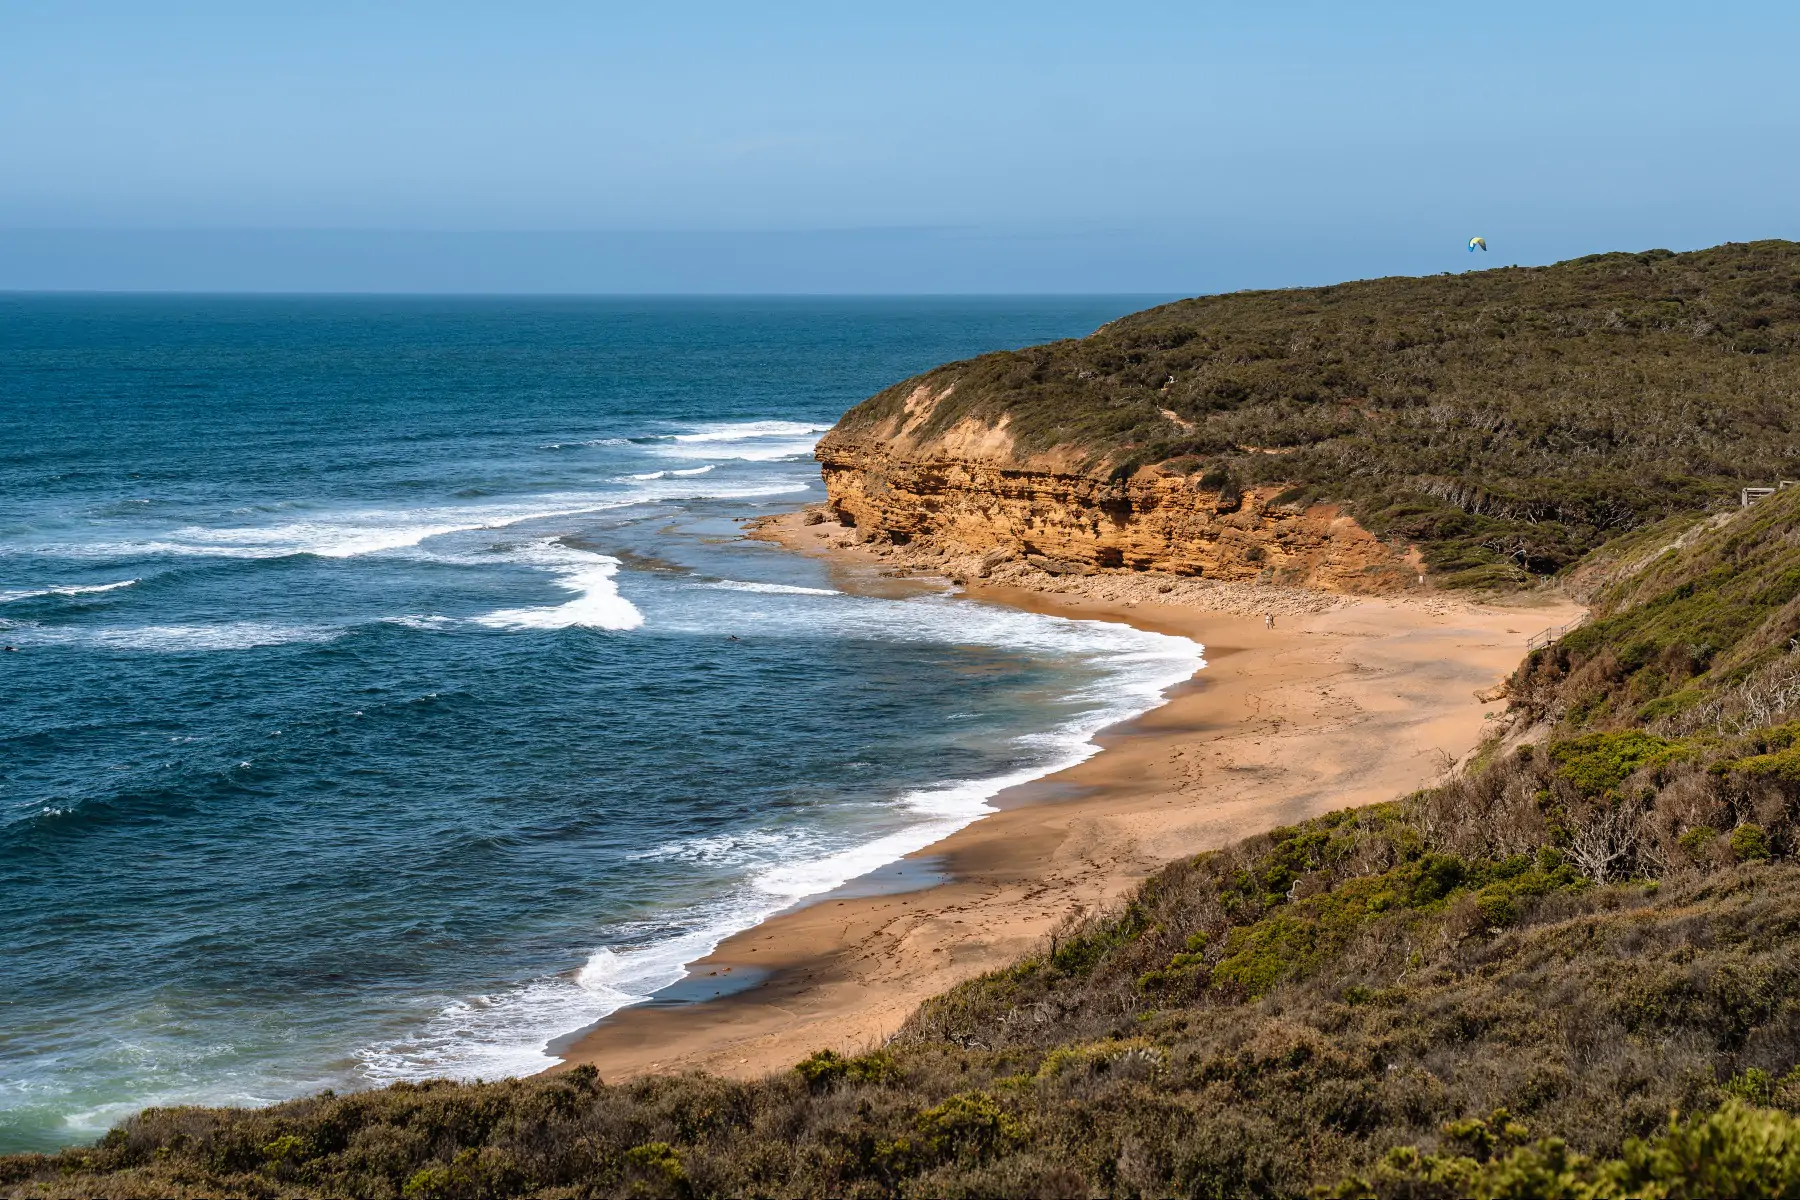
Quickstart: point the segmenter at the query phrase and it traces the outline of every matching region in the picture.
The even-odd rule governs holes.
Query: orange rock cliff
[[[1004,427],[965,422],[944,433],[922,438],[912,436],[942,399],[921,386],[893,420],[847,429],[842,421],[816,447],[832,514],[866,544],[922,547],[957,556],[980,555],[985,569],[1016,558],[1053,574],[1156,572],[1240,582],[1258,581],[1342,592],[1391,591],[1417,581],[1417,553],[1382,542],[1332,505],[1276,505],[1282,486],[1206,488],[1199,477],[1148,466],[1116,480],[1106,464],[1082,464],[1074,451],[1019,457]]]

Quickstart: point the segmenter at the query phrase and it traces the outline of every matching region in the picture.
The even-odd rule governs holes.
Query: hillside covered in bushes
[[[1285,483],[1284,502],[1339,501],[1377,535],[1419,545],[1430,569],[1473,585],[1490,585],[1558,571],[1612,537],[1800,470],[1800,243],[1766,241],[1687,252],[1607,253],[1548,266],[1209,296],[1174,303],[1119,319],[1088,337],[950,363],[886,389],[845,415],[834,436],[890,426],[923,390],[940,397],[910,437],[917,442],[965,425],[1003,427],[1019,460],[1044,456],[1117,478],[1150,464],[1202,476],[1210,489]]]
[[[885,1047],[854,1058],[822,1052],[769,1079],[746,1083],[695,1075],[607,1085],[590,1070],[487,1084],[432,1083],[309,1098],[260,1110],[160,1109],[136,1116],[90,1148],[0,1159],[0,1189],[13,1196],[1204,1196],[1793,1196],[1800,1192],[1800,490],[1722,518],[1672,520],[1616,545],[1589,624],[1531,656],[1512,679],[1513,721],[1456,780],[1385,805],[1337,813],[1169,865],[1115,912],[1063,929],[1033,957],[927,1002]]]

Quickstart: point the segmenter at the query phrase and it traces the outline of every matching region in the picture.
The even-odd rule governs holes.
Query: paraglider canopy
[[[1476,236],[1469,239],[1468,246],[1468,250],[1472,253],[1478,248],[1487,253],[1487,247],[1484,237]]]

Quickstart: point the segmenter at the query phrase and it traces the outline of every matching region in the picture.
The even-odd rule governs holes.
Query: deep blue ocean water
[[[669,984],[727,933],[923,846],[980,814],[997,789],[1084,757],[1093,730],[1146,708],[1199,664],[1194,644],[1108,625],[1021,614],[930,591],[882,591],[738,534],[740,520],[819,498],[811,445],[843,409],[888,383],[949,358],[1085,333],[1146,299],[744,300],[0,297],[0,643],[0,778],[0,1152],[82,1141],[149,1103],[262,1103],[313,1090],[445,1075],[490,1078],[549,1066],[546,1042]]]

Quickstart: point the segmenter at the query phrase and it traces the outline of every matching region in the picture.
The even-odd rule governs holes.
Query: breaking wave
[[[517,553],[516,558],[556,574],[556,585],[575,594],[574,598],[559,605],[504,609],[475,618],[476,622],[493,628],[550,630],[580,626],[611,630],[629,630],[643,625],[643,613],[619,593],[614,579],[621,561],[606,555],[575,549],[551,537]]]
[[[136,578],[111,583],[94,585],[69,585],[22,589],[0,590],[0,603],[5,603],[49,596],[73,596],[103,593],[134,586],[140,581]]]

